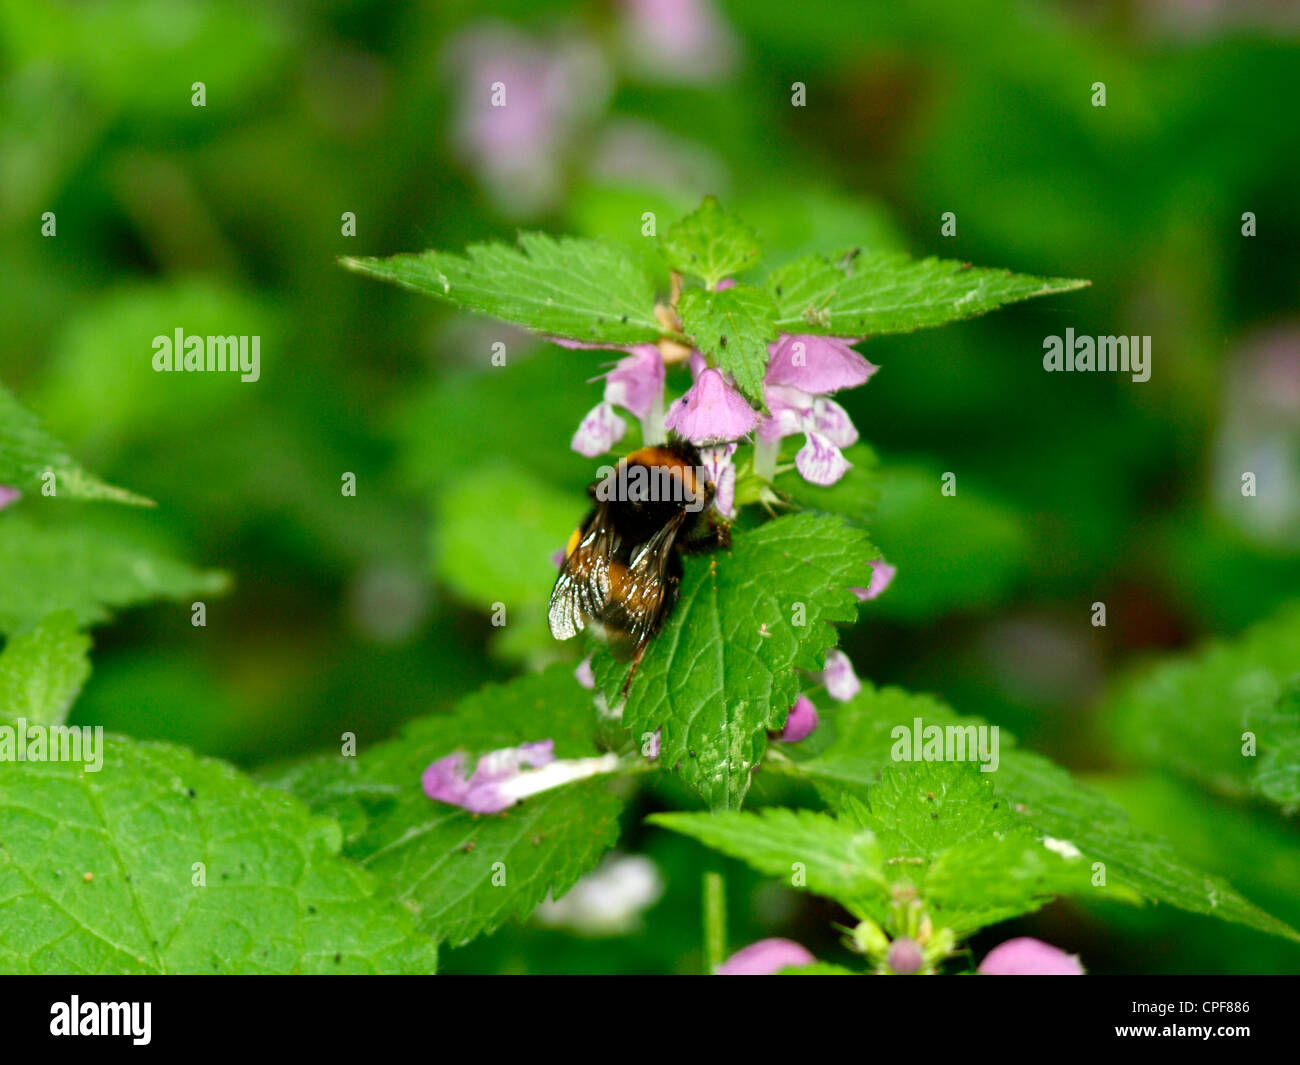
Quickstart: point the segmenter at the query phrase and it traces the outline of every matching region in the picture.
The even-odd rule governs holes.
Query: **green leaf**
[[[777,331],[773,323],[775,309],[770,298],[761,289],[739,284],[720,292],[691,289],[681,295],[678,306],[684,330],[714,366],[731,374],[740,390],[750,399],[761,404],[763,400],[763,382],[768,360],[768,343],[776,339]]]
[[[970,765],[921,763],[887,768],[868,791],[869,805],[845,795],[838,818],[826,813],[768,808],[755,813],[655,814],[650,820],[688,835],[769,875],[788,878],[796,871],[803,875],[795,883],[839,901],[859,919],[871,918],[895,936],[907,932],[897,919],[897,902],[918,897],[935,924],[963,937],[980,928],[1041,907],[1055,895],[1091,892],[1088,867],[1080,855],[1068,858],[1052,850],[994,792],[993,781]]]
[[[407,909],[377,896],[372,878],[338,856],[341,834],[337,823],[311,817],[303,804],[275,789],[258,786],[231,767],[172,746],[109,736],[103,738],[101,770],[65,761],[0,765],[0,971],[24,973],[241,973],[432,972],[436,963],[435,943],[418,933]]]
[[[1106,712],[1119,747],[1141,763],[1162,766],[1229,796],[1258,795],[1289,809],[1300,803],[1300,667],[1300,602],[1292,601],[1236,639],[1215,642],[1194,654],[1158,664],[1124,684]],[[1257,750],[1248,754],[1246,733],[1253,735]]]
[[[78,630],[75,615],[66,610],[52,614],[31,630],[9,638],[0,654],[0,718],[23,719],[31,725],[61,725],[90,673],[89,654],[90,638]]]
[[[655,294],[653,284],[637,264],[613,243],[573,238],[555,238],[539,233],[520,233],[518,249],[499,243],[470,245],[464,256],[432,250],[417,254],[401,254],[388,258],[342,258],[342,266],[449,302],[466,311],[503,319],[540,333],[596,343],[625,344],[657,340],[663,330],[654,316]]]
[[[421,929],[456,946],[492,930],[512,917],[526,917],[550,893],[559,898],[616,843],[621,802],[600,776],[543,792],[498,815],[482,816],[425,797],[420,776],[431,762],[459,750],[467,753],[469,770],[478,754],[527,742],[553,738],[558,759],[597,755],[592,738],[597,726],[591,695],[578,685],[569,666],[558,666],[502,686],[490,685],[463,700],[452,714],[426,717],[409,724],[398,738],[361,752],[356,758],[318,758],[275,774],[269,780],[303,797],[315,809],[335,816],[349,828],[345,851],[388,885],[390,892],[417,911]]]
[[[153,505],[152,501],[127,490],[110,485],[84,470],[42,426],[37,416],[22,406],[7,389],[0,385],[0,485],[16,488],[25,495],[40,496],[47,483],[45,474],[53,472],[55,493],[59,497],[88,500],[104,500],[139,505]]]
[[[672,225],[661,240],[661,251],[668,262],[675,270],[703,279],[710,290],[723,279],[752,267],[760,258],[761,250],[756,231],[722,207],[715,196],[706,196],[698,209]]]
[[[960,261],[931,258],[916,261],[895,252],[858,253],[856,249],[839,256],[810,256],[792,261],[775,271],[767,282],[778,308],[776,323],[781,332],[861,337],[885,333],[903,333],[981,315],[1002,305],[1044,295],[1071,291],[1089,285],[1089,281],[1019,275],[1000,269],[974,268]]]
[[[1209,876],[1182,859],[1168,842],[1138,829],[1119,806],[1072,780],[1067,772],[1041,756],[1016,749],[1012,737],[1000,729],[999,766],[991,775],[998,793],[1038,831],[1072,844],[1090,859],[1105,862],[1108,883],[1192,912],[1214,916],[1292,939],[1300,939],[1295,930],[1251,904],[1222,879]],[[896,764],[892,756],[895,728],[911,728],[916,717],[926,725],[982,725],[977,717],[958,715],[937,699],[892,688],[876,689],[865,683],[857,698],[836,707],[809,739],[765,763],[772,770],[794,773],[814,782],[830,796],[871,789],[881,771]]]
[[[56,611],[70,609],[82,627],[107,620],[112,609],[163,598],[186,600],[196,596],[221,594],[227,587],[227,578],[219,572],[196,570],[153,549],[124,542],[92,523],[45,525],[31,521],[27,515],[0,514],[0,587],[5,590],[0,602],[0,632],[10,633],[37,622]]]
[[[863,533],[836,517],[801,514],[782,517],[737,537],[732,550],[687,559],[677,607],[646,651],[628,692],[622,720],[635,737],[661,729],[661,763],[676,767],[713,808],[739,807],[749,786],[751,771],[763,754],[767,730],[779,730],[800,690],[796,669],[819,670],[837,635],[831,623],[856,620],[858,601],[849,588],[870,583],[870,561],[878,555]],[[601,649],[592,660],[597,680],[613,704],[629,670]]]

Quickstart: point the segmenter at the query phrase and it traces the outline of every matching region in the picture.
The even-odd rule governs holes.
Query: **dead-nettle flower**
[[[803,967],[815,964],[817,960],[805,947],[791,940],[780,938],[769,938],[755,942],[734,953],[716,969],[716,975],[772,975],[786,969]]]
[[[819,718],[815,706],[807,696],[801,694],[790,709],[784,729],[777,738],[780,742],[795,743],[804,740],[815,731],[819,724]]]
[[[446,67],[455,81],[452,133],[456,154],[476,170],[497,204],[511,214],[532,214],[554,204],[563,190],[565,155],[575,147],[585,129],[603,109],[612,84],[607,62],[594,42],[575,35],[536,40],[499,23],[478,23],[448,42]]]
[[[0,510],[21,498],[21,493],[18,489],[8,486],[0,484]]]
[[[887,967],[893,974],[910,975],[918,973],[924,965],[924,958],[920,945],[913,939],[906,937],[899,937],[891,942],[887,954]]]
[[[735,504],[736,470],[733,460],[738,444],[733,442],[728,444],[704,448],[700,449],[701,461],[708,475],[708,480],[715,485],[714,506],[723,518],[731,520],[738,516]]]
[[[855,339],[783,334],[769,348],[769,361],[764,384],[764,395],[770,414],[759,428],[755,450],[755,471],[769,482],[774,475],[781,439],[802,433],[806,442],[796,456],[796,468],[805,481],[824,486],[836,483],[851,466],[839,450],[855,443],[859,436],[845,410],[826,396],[842,389],[856,387],[866,382],[878,369],[850,347]]]
[[[734,65],[738,48],[734,35],[718,15],[711,0],[622,0],[622,33],[632,62],[647,73],[667,79],[685,81],[708,81],[728,72]]]
[[[849,588],[861,601],[874,600],[888,588],[896,575],[897,567],[886,562],[882,559],[871,561],[872,576],[867,588],[858,587]]]
[[[847,701],[852,699],[860,692],[861,684],[847,655],[838,649],[832,649],[827,652],[821,679],[829,696],[838,701]]]
[[[1071,955],[1051,945],[1030,937],[1019,937],[1002,943],[988,953],[978,967],[977,972],[986,975],[1084,975],[1085,971],[1077,955]]]
[[[641,420],[643,440],[646,444],[662,443],[665,438],[664,413],[665,366],[657,345],[647,343],[627,346],[611,346],[587,343],[565,338],[551,337],[554,344],[573,349],[617,350],[628,352],[605,377],[603,401],[585,415],[571,443],[572,449],[588,458],[594,458],[611,450],[622,438],[626,431],[626,422],[613,409],[618,406]]]
[[[430,799],[456,805],[475,813],[488,814],[501,812],[529,796],[582,779],[616,771],[620,765],[619,757],[612,753],[594,757],[566,760],[555,759],[553,739],[547,739],[489,752],[479,758],[472,775],[466,776],[464,771],[465,753],[458,751],[434,761],[422,775],[423,790]]]
[[[736,440],[752,432],[759,422],[759,416],[746,399],[728,381],[721,370],[704,368],[687,393],[673,403],[666,416],[665,426],[698,446],[712,446]]]

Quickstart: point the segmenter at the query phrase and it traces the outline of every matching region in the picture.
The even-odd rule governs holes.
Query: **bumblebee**
[[[676,440],[663,445],[644,447],[625,457],[588,488],[594,507],[570,538],[549,605],[549,626],[554,638],[565,641],[589,626],[606,640],[617,658],[637,661],[676,603],[682,572],[681,554],[730,546],[729,529],[710,509],[716,487],[707,478],[697,449],[687,442]]]

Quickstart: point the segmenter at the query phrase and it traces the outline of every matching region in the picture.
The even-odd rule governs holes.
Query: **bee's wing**
[[[617,537],[608,524],[607,503],[601,502],[584,528],[578,543],[565,559],[551,596],[548,617],[551,633],[557,640],[568,640],[585,628],[587,621],[600,615],[609,596],[611,555],[617,547]]]
[[[654,634],[670,601],[671,592],[666,574],[674,542],[686,514],[683,510],[650,539],[635,549],[625,571],[619,575],[617,595],[606,604],[604,619],[611,627],[628,634],[636,644],[641,644]]]

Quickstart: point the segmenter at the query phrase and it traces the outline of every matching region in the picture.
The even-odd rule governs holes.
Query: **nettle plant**
[[[836,641],[895,577],[868,537],[881,484],[876,460],[832,395],[865,384],[875,369],[854,347],[869,336],[935,326],[1083,284],[856,249],[765,264],[756,234],[711,198],[659,240],[661,263],[614,243],[527,234],[511,245],[347,261],[345,265],[554,339],[546,373],[586,378],[590,347],[620,351],[594,409],[565,411],[575,451],[606,464],[649,447],[696,449],[710,522],[727,533],[706,552],[684,554],[677,593],[624,658],[590,633],[557,644],[544,623],[549,583],[574,566],[576,547],[531,528],[546,509],[503,470],[478,469],[441,519],[495,557],[518,561],[518,647],[548,646],[552,664],[469,695],[450,712],[414,719],[395,739],[247,774],[174,745],[104,735],[94,758],[73,756],[65,718],[90,670],[88,629],[127,604],[166,596],[187,603],[221,593],[224,579],[121,541],[114,528],[42,508],[47,497],[143,503],[83,471],[8,393],[0,390],[0,797],[0,970],[27,972],[431,972],[439,944],[459,946],[564,895],[617,845],[624,811],[654,775],[672,775],[698,795],[701,809],[654,814],[649,820],[791,886],[836,900],[849,914],[844,941],[864,959],[854,970],[820,963],[795,942],[765,939],[728,956],[719,872],[705,871],[705,966],[714,972],[963,972],[974,967],[962,943],[979,929],[1037,909],[1059,896],[1162,902],[1293,939],[1297,933],[1130,822],[1122,809],[1051,763],[933,697],[861,682]],[[1161,668],[1124,691],[1115,718],[1127,747],[1151,763],[1290,812],[1300,804],[1300,740],[1293,658],[1300,613],[1291,608],[1230,646]],[[978,966],[984,972],[1079,972],[1078,959],[1023,938],[1002,944]],[[490,603],[508,577],[470,564],[449,585]],[[617,585],[612,561],[575,605],[595,618]],[[756,777],[806,804],[741,809]],[[1259,740],[1259,758],[1232,757],[1224,745],[1246,726]],[[570,528],[585,500],[549,497]],[[484,372],[509,377],[530,364],[508,362]],[[604,549],[635,573],[637,554]]]

